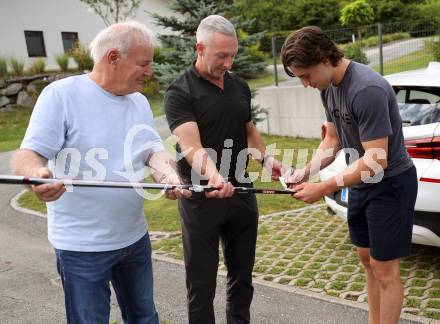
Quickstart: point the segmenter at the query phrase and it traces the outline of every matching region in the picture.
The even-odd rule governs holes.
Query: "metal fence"
[[[365,54],[369,62],[370,66],[382,75],[385,75],[397,72],[416,69],[426,67],[430,61],[436,60],[428,49],[427,42],[439,40],[440,28],[427,20],[426,24],[399,23],[377,24],[366,26],[359,28],[350,28],[331,30],[325,32],[343,49],[350,44],[354,42],[361,42]],[[272,36],[272,53],[274,65],[274,73],[275,83],[278,87],[279,81],[279,73],[284,73],[282,68],[279,67],[280,62],[279,58],[282,45],[286,37],[284,36]]]

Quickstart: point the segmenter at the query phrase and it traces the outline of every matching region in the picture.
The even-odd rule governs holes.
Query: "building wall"
[[[101,18],[88,8],[85,4],[78,0],[0,0],[0,56],[14,57],[23,61],[28,67],[35,58],[29,58],[24,34],[24,30],[43,31],[44,40],[46,51],[46,68],[51,69],[57,69],[55,55],[64,53],[61,32],[78,32],[79,41],[88,45],[100,29],[105,27],[104,23]],[[133,19],[143,23],[156,32],[165,32],[156,26],[146,11],[155,12],[164,15],[172,15],[167,6],[170,1],[160,0],[143,0],[137,14]]]
[[[257,129],[263,132],[276,135],[291,136],[298,136],[308,138],[321,138],[321,128],[326,118],[324,109],[318,90],[301,86],[291,86],[287,87],[267,87],[259,89],[255,98],[255,102],[266,108],[270,108],[266,120],[257,124]]]

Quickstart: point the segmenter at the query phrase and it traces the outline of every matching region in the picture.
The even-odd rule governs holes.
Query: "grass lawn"
[[[28,124],[32,109],[23,107],[17,107],[12,109],[12,111],[2,112],[0,110],[0,152],[10,151],[18,148],[21,143],[23,137]]]
[[[46,213],[47,211],[45,203],[44,203],[40,200],[30,191],[28,191],[20,197],[19,202],[20,206],[37,211],[42,213]]]
[[[144,204],[144,208],[151,231],[178,231],[180,227],[176,201],[171,201],[164,198],[154,200],[146,200]],[[276,143],[276,148],[281,149],[289,148],[294,149],[293,162],[296,166],[297,149],[308,149],[308,158],[310,158],[314,148],[318,147],[320,139],[310,139],[263,135],[266,145]],[[289,196],[275,195],[277,196],[265,195],[257,195],[258,203],[261,215],[267,214],[280,211],[298,208],[305,206],[304,203],[294,200]],[[33,194],[29,192],[22,196],[19,202],[24,207],[45,212],[45,205],[41,202],[33,197]],[[255,187],[278,188],[282,189],[280,183],[262,183],[260,178],[254,182]],[[253,172],[257,172],[261,171],[261,166],[256,161],[251,161],[248,171]]]
[[[384,63],[384,75],[406,71],[419,69],[427,67],[429,62],[433,60],[430,54],[425,50],[420,50],[393,60]],[[373,69],[379,73],[380,66],[374,66]]]
[[[263,87],[269,86],[274,84],[275,81],[274,76],[273,74],[266,71],[264,72],[263,72],[259,78],[254,79],[250,79],[246,80],[248,84],[251,89],[257,89]]]

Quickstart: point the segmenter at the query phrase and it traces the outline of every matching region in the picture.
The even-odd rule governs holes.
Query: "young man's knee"
[[[399,260],[381,261],[370,258],[370,265],[373,272],[374,276],[377,280],[381,286],[386,287],[386,286],[401,282]]]

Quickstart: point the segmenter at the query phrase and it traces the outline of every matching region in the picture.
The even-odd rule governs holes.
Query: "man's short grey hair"
[[[202,20],[198,27],[196,34],[197,42],[201,42],[206,43],[211,35],[216,32],[232,37],[236,37],[236,33],[235,29],[233,25],[230,21],[223,17],[219,15],[210,15]]]
[[[126,58],[129,52],[132,47],[140,44],[153,48],[157,45],[157,40],[153,32],[143,24],[133,21],[119,23],[113,24],[99,32],[89,46],[91,55],[95,63],[100,62],[110,49],[117,49],[123,57]]]

